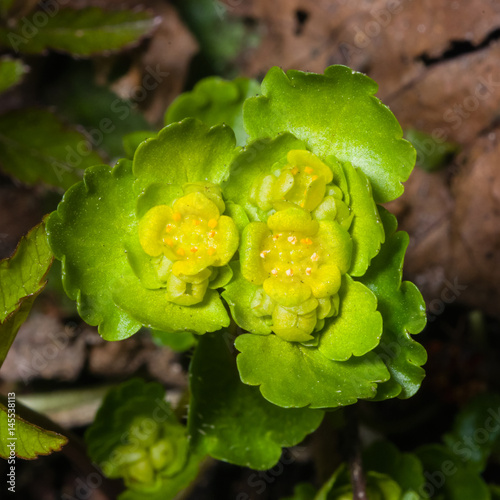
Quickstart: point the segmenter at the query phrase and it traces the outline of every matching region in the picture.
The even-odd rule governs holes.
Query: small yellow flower
[[[172,206],[160,205],[149,210],[141,220],[139,226],[139,238],[143,250],[152,257],[163,255],[173,263],[167,285],[167,293],[170,301],[183,305],[192,305],[202,301],[211,275],[211,268],[226,265],[238,248],[238,230],[230,217],[220,215],[220,206],[200,192],[194,191],[176,200]]]
[[[241,265],[242,274],[247,280],[256,285],[262,285],[263,290],[276,306],[273,310],[273,331],[287,340],[300,341],[310,340],[317,320],[321,318],[317,310],[322,300],[322,309],[338,291],[341,283],[341,276],[346,273],[350,266],[352,250],[352,241],[347,231],[334,221],[315,221],[308,212],[299,208],[289,208],[277,212],[269,217],[267,224],[262,222],[251,222],[244,230],[240,247]],[[263,303],[260,298],[255,304]]]

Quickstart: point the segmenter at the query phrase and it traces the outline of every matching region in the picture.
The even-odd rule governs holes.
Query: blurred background
[[[373,78],[379,86],[378,97],[391,109],[418,152],[417,167],[405,187],[405,194],[387,207],[397,215],[401,228],[411,234],[404,276],[418,284],[427,302],[429,325],[419,338],[429,352],[428,375],[419,394],[409,401],[390,401],[375,410],[366,405],[380,431],[405,449],[439,437],[456,411],[478,392],[499,391],[500,236],[500,3],[495,0],[152,0],[141,1],[53,0],[42,2],[1,1],[0,51],[3,59],[16,61],[19,83],[0,95],[0,259],[11,255],[21,237],[58,204],[65,184],[26,174],[16,164],[23,136],[30,137],[29,149],[41,151],[56,129],[85,135],[89,148],[79,169],[96,162],[112,163],[126,154],[120,137],[136,130],[159,130],[167,107],[179,95],[207,76],[262,78],[271,66],[318,72],[333,64],[344,64]],[[186,387],[189,356],[155,344],[146,331],[120,343],[102,342],[95,329],[82,323],[73,305],[63,294],[55,263],[49,285],[22,328],[0,372],[0,392],[15,391],[24,401],[80,434],[92,420],[100,398],[109,385],[137,375],[163,382],[175,402]],[[314,479],[314,448],[322,445],[313,435],[308,449],[303,448],[279,474],[266,476],[262,492],[251,471],[220,463],[209,468],[189,499],[272,499],[291,493],[294,482]],[[19,498],[42,500],[75,497],[79,471],[60,453],[20,466],[18,473]],[[43,28],[47,26],[64,33],[62,40]],[[63,12],[68,9],[81,9],[74,17]],[[106,36],[97,27],[111,25]],[[62,157],[73,167],[67,149]],[[58,120],[54,125],[40,110]]]

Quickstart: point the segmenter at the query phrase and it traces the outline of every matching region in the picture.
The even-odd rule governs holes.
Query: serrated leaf
[[[225,126],[210,127],[194,119],[188,118],[179,123],[172,124],[161,130],[157,136],[142,143],[138,148],[134,157],[134,174],[138,177],[137,192],[144,189],[153,184],[171,184],[181,187],[186,183],[205,181],[219,185],[228,176],[230,163],[236,152],[234,134],[230,128]]]
[[[32,229],[20,242],[13,256],[0,261],[0,366],[1,366],[20,327],[27,318],[34,300],[46,285],[44,279],[51,266],[53,255],[48,244],[44,222]]]
[[[265,221],[268,215],[262,210],[255,206],[250,197],[252,186],[257,178],[263,174],[271,174],[275,163],[286,157],[288,151],[295,149],[305,149],[304,143],[290,134],[286,133],[279,136],[273,139],[260,139],[253,142],[244,147],[231,164],[230,170],[231,170],[229,179],[223,184],[223,191],[227,199],[243,207],[251,221]]]
[[[375,396],[377,384],[388,380],[389,374],[383,362],[376,356],[371,353],[359,358],[353,358],[343,362],[330,361],[316,348],[285,341],[274,335],[263,336],[250,334],[244,334],[236,339],[235,346],[240,352],[236,360],[242,381],[250,385],[258,385],[263,396],[272,403],[285,408],[300,408],[306,406],[313,408],[331,408],[353,404],[359,399],[370,399]]]
[[[340,305],[339,315],[327,321],[320,334],[318,349],[326,358],[338,361],[344,361],[353,356],[361,356],[371,351],[378,345],[382,332],[382,318],[377,309],[377,300],[374,294],[365,286],[358,282],[354,282],[351,277],[345,274],[339,291]]]
[[[66,189],[81,179],[81,171],[87,167],[102,163],[100,156],[94,152],[86,137],[76,130],[66,127],[51,111],[39,109],[24,109],[13,111],[0,115],[0,166],[3,171],[27,184],[34,184],[40,182],[44,182],[50,185]]]
[[[397,396],[407,398],[415,394],[418,389],[425,374],[421,367],[427,360],[426,350],[411,338],[410,334],[418,334],[426,324],[425,305],[419,290],[413,283],[407,281],[401,282],[403,261],[409,238],[406,232],[396,232],[397,223],[395,217],[381,207],[381,215],[385,226],[386,240],[377,256],[373,260],[366,274],[358,280],[366,285],[377,297],[379,310],[383,317],[384,331],[379,346],[374,350],[386,364],[391,374],[391,380],[379,388],[377,399],[384,399]]]
[[[402,130],[389,109],[374,96],[378,86],[371,79],[344,66],[331,66],[321,75],[292,70],[285,73],[278,67],[270,69],[262,83],[262,96],[248,99],[244,106],[244,122],[251,139],[276,136],[280,132],[289,132],[305,142],[309,150],[321,157],[332,155],[344,162],[348,162],[364,171],[371,183],[375,199],[378,203],[397,198],[403,191],[402,182],[407,179],[415,163],[415,152],[410,143],[402,139]]]
[[[189,414],[189,428],[193,446],[198,447],[217,459],[259,470],[265,470],[274,466],[280,459],[282,448],[296,445],[319,426],[323,417],[323,411],[307,409],[284,409],[270,403],[264,399],[257,388],[243,384],[240,380],[234,356],[231,352],[231,339],[226,331],[201,337],[190,367],[190,387],[192,398]]]
[[[365,470],[375,471],[389,476],[399,484],[404,492],[418,492],[425,483],[422,464],[416,455],[409,453],[402,453],[390,442],[379,441],[370,446],[363,454],[363,463]]]
[[[97,166],[87,170],[83,181],[75,185],[67,191],[56,212],[52,213],[47,222],[47,231],[50,244],[55,255],[63,263],[63,284],[66,292],[70,298],[77,301],[79,314],[90,325],[99,326],[99,332],[106,340],[120,340],[128,337],[138,330],[141,324],[127,313],[117,307],[113,297],[114,286],[127,278],[138,281],[129,265],[125,248],[126,242],[138,237],[137,221],[135,217],[136,198],[131,195],[135,179],[131,172],[131,162],[123,160],[112,169],[106,166]]]
[[[500,395],[494,394],[482,394],[470,401],[459,413],[455,419],[451,432],[444,436],[444,440],[449,449],[466,464],[468,468],[479,473],[483,471],[491,453],[500,440]]]
[[[0,59],[0,93],[17,84],[21,81],[23,77],[28,71],[28,67],[23,64],[22,61],[10,58],[11,57],[4,57]]]
[[[137,11],[125,10],[114,11],[106,10],[96,7],[87,7],[82,9],[58,8],[56,12],[37,14],[44,16],[45,22],[41,25],[35,21],[35,14],[18,22],[16,26],[0,29],[0,43],[17,51],[30,54],[41,53],[50,49],[85,57],[98,54],[104,54],[122,49],[137,43],[140,39],[149,34],[158,22],[150,13]]]
[[[55,432],[43,429],[36,425],[26,421],[14,413],[9,413],[7,407],[0,403],[0,435],[2,438],[0,441],[0,457],[6,459],[10,456],[12,451],[18,458],[29,459],[34,459],[41,455],[48,455],[55,451],[59,451],[68,441],[66,437]],[[14,422],[11,418],[15,415]]]
[[[188,117],[197,118],[208,125],[213,126],[224,123],[232,128],[235,134],[237,145],[244,145],[248,136],[243,128],[243,104],[246,98],[256,95],[259,91],[260,85],[254,80],[243,78],[238,78],[231,81],[225,80],[219,77],[207,77],[196,84],[193,90],[182,94],[168,107],[165,117],[165,125],[176,122]]]
[[[362,170],[354,168],[350,163],[344,163],[343,168],[347,182],[350,201],[349,205],[354,217],[351,225],[349,229],[353,243],[353,254],[351,266],[349,272],[350,276],[362,276],[368,268],[373,257],[377,255],[385,238],[384,228],[375,203],[373,197],[370,182]]]
[[[427,480],[420,492],[424,498],[434,497],[444,493],[445,500],[490,500],[491,496],[488,487],[478,473],[470,470],[449,450],[443,446],[437,445],[428,445],[418,448],[415,452],[422,463],[424,468],[424,474]]]

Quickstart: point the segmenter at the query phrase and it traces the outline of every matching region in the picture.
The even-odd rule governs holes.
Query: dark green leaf
[[[243,382],[250,385],[259,385],[262,395],[272,403],[287,408],[300,408],[306,406],[313,408],[331,408],[353,404],[360,398],[369,399],[375,397],[377,384],[388,380],[389,374],[383,362],[376,356],[371,353],[359,358],[352,357],[348,361],[340,362],[329,360],[316,348],[311,348],[283,340],[275,335],[262,335],[246,334],[236,338],[235,346],[241,352],[237,359],[238,368]]]
[[[193,446],[198,447],[217,459],[259,470],[269,469],[277,463],[282,453],[282,448],[296,445],[319,426],[323,417],[323,411],[307,409],[284,409],[270,403],[264,399],[257,388],[246,385],[240,381],[232,348],[232,341],[227,331],[201,337],[195,352],[190,369],[190,386],[192,398],[189,416],[189,427]]]
[[[15,410],[15,406],[11,407],[6,407],[0,403],[0,457],[6,459],[14,455],[20,458],[27,459],[34,459],[41,455],[48,455],[55,451],[59,451],[68,441],[66,437],[55,432],[43,429],[21,418],[14,412],[10,413],[9,410]]]
[[[421,367],[426,361],[427,357],[425,349],[411,338],[409,334],[417,334],[424,328],[426,321],[424,301],[417,287],[409,281],[401,282],[403,261],[408,242],[408,235],[404,232],[396,232],[397,223],[394,216],[381,207],[381,214],[386,234],[386,240],[377,256],[373,260],[366,274],[359,280],[372,290],[378,301],[378,309],[383,316],[384,331],[379,346],[374,350],[386,364],[391,374],[391,380],[378,388],[377,400],[398,396],[404,398],[412,397],[418,389],[425,374]]]
[[[243,103],[247,97],[256,95],[259,91],[260,87],[256,81],[244,78],[240,78],[230,81],[217,77],[208,77],[197,83],[192,91],[183,93],[170,105],[165,116],[165,124],[176,122],[189,117],[196,118],[211,126],[224,123],[232,128],[235,134],[237,145],[244,145],[248,136],[243,127]]]
[[[188,350],[192,348],[196,343],[196,338],[192,333],[188,332],[176,333],[164,332],[153,329],[151,333],[154,341],[157,345],[170,347],[173,350],[177,352],[183,352]]]
[[[446,500],[490,500],[490,493],[487,486],[478,473],[468,469],[460,459],[445,447],[437,444],[435,445],[429,445],[418,448],[415,453],[422,462],[424,469],[424,474],[427,481],[419,492],[424,498],[434,497],[443,493]]]
[[[143,37],[149,34],[158,22],[150,13],[130,10],[110,11],[95,7],[88,7],[81,9],[60,8],[57,4],[53,8],[37,12],[19,21],[16,26],[0,29],[0,44],[24,53],[41,53],[48,49],[60,51],[80,56],[88,56],[116,51],[136,43]]]
[[[316,495],[317,491],[311,484],[306,483],[302,483],[295,486],[293,496],[284,498],[280,500],[315,500]]]
[[[489,456],[499,441],[500,435],[500,396],[495,394],[484,394],[478,396],[468,403],[466,407],[461,410],[454,422],[451,432],[444,436],[444,440],[450,450],[473,470],[479,472],[484,470]]]
[[[22,61],[9,58],[10,57],[4,57],[0,59],[0,93],[15,85],[19,83],[23,77],[28,71],[28,67],[23,64]]]
[[[369,470],[374,471],[388,475],[398,483],[404,492],[411,491],[418,492],[425,482],[422,465],[416,455],[408,453],[401,453],[392,443],[380,441],[370,446],[363,454],[363,463],[365,470]]]
[[[66,127],[51,111],[38,109],[25,109],[8,112],[0,116],[0,164],[3,171],[27,184],[34,184],[41,181],[54,186],[66,189],[76,182],[81,179],[81,171],[90,166],[102,163],[100,156],[94,152],[86,137],[76,130]]]
[[[44,224],[42,223],[29,232],[26,237],[21,240],[16,251],[13,256],[0,262],[0,366],[1,366],[14,339],[20,327],[27,317],[35,299],[45,286],[44,279],[52,263],[53,255],[48,245]]]
[[[382,202],[397,198],[403,191],[402,182],[408,178],[415,161],[415,152],[410,143],[402,139],[402,130],[389,109],[374,96],[378,86],[371,79],[344,66],[331,66],[321,75],[292,70],[285,73],[277,66],[269,71],[262,84],[262,96],[248,99],[244,106],[244,117],[245,127],[251,138],[274,137],[280,132],[289,132],[305,142],[308,148],[320,157],[331,155],[360,169],[366,174],[372,185],[375,201]]]
[[[459,145],[454,143],[436,140],[433,136],[414,129],[406,130],[405,136],[407,140],[411,142],[417,153],[417,165],[427,171],[431,172],[436,171],[446,166],[453,155],[457,153],[459,149]]]

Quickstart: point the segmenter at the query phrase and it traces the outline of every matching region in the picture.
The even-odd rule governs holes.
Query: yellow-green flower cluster
[[[139,237],[141,245],[145,252],[152,257],[165,256],[171,264],[166,290],[168,300],[180,305],[192,305],[202,302],[210,280],[216,276],[215,268],[226,265],[237,250],[239,237],[234,221],[229,217],[220,214],[226,209],[219,190],[214,186],[195,184],[185,186],[184,191],[188,193],[178,199],[171,205],[158,205],[149,210],[139,222]]]
[[[349,209],[342,200],[342,191],[335,185],[328,186],[333,180],[332,170],[309,151],[293,150],[287,154],[287,163],[277,173],[259,177],[253,187],[251,196],[257,206],[263,210],[276,210],[266,222],[251,222],[243,232],[240,248],[242,274],[251,283],[262,286],[255,294],[252,306],[255,315],[272,317],[272,331],[287,341],[312,342],[314,330],[320,328],[324,319],[337,314],[339,305],[338,293],[342,277],[348,270],[351,262],[352,242],[346,228],[350,222]]]

